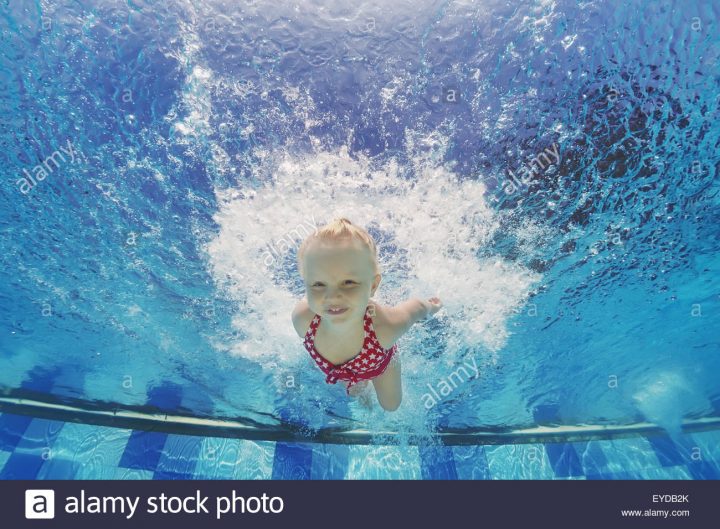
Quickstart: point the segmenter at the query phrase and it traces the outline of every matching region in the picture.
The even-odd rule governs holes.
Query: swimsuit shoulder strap
[[[321,315],[315,314],[311,321],[308,329],[306,332],[305,337],[306,341],[314,342],[315,335],[320,321]]]
[[[375,333],[373,321],[371,315],[370,316],[371,310],[371,305],[368,305],[365,312],[364,319],[365,329],[368,333],[369,337],[377,341],[377,337]]]
[[[368,335],[368,338],[377,345],[377,347],[385,351],[388,351],[392,349],[396,348],[396,343],[388,349],[383,348],[376,334],[372,317],[370,315],[370,306],[366,309],[365,320],[365,329]]]

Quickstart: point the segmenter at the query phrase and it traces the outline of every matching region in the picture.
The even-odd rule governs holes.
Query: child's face
[[[305,282],[308,303],[311,310],[322,317],[338,323],[363,316],[369,300],[379,284],[381,276],[375,273],[371,252],[367,247],[353,239],[338,241],[315,241],[308,246],[304,258]]]

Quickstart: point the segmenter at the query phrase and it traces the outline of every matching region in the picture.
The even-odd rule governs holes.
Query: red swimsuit
[[[305,336],[304,345],[321,370],[327,375],[326,382],[334,384],[339,380],[350,381],[346,391],[349,395],[349,389],[360,380],[370,380],[380,375],[384,372],[397,349],[397,343],[389,349],[383,349],[379,342],[375,333],[372,320],[368,314],[370,306],[368,306],[364,315],[364,323],[365,337],[362,349],[358,354],[349,360],[339,365],[332,364],[320,354],[314,346],[315,336],[321,320],[320,314],[315,315]]]

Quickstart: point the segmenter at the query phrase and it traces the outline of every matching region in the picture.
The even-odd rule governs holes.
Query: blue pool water
[[[0,7],[0,202],[2,237],[0,296],[0,386],[6,395],[108,409],[126,407],[306,429],[366,429],[382,440],[383,432],[504,431],[543,425],[624,425],[650,421],[677,435],[683,420],[720,416],[720,191],[719,4],[709,1],[626,2],[543,0],[524,2],[325,2],[127,2],[9,2]],[[439,295],[446,306],[436,319],[415,327],[399,343],[403,365],[404,404],[393,415],[346,400],[343,387],[327,386],[292,329],[289,313],[304,291],[296,270],[295,251],[302,233],[340,214],[366,227],[377,238],[384,276],[376,299],[392,304],[413,296]]]

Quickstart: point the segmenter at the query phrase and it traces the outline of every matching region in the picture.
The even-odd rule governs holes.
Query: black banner
[[[370,524],[427,527],[441,527],[461,523],[477,527],[514,527],[518,524],[549,524],[553,527],[662,527],[703,528],[716,527],[720,508],[720,481],[341,481],[4,481],[0,483],[3,528],[38,527],[100,528],[130,527],[175,528],[182,527],[366,527]]]

